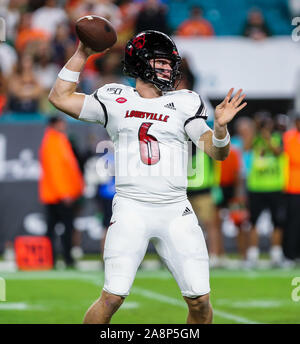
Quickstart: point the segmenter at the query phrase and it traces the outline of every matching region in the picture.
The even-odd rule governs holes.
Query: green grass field
[[[0,273],[0,277],[4,278],[6,282],[6,302],[0,302],[0,323],[49,323],[53,324],[68,323],[81,323],[86,310],[93,301],[98,297],[103,281],[103,272],[70,270],[64,271],[55,270],[42,272],[20,272]],[[211,299],[214,310],[214,323],[274,323],[300,323],[300,302],[293,301],[291,295],[293,290],[292,279],[300,275],[300,268],[288,270],[255,270],[251,271],[239,270],[211,270]],[[130,295],[113,318],[112,323],[125,324],[131,323],[148,324],[185,324],[187,309],[176,283],[168,271],[164,270],[150,271],[139,270]]]

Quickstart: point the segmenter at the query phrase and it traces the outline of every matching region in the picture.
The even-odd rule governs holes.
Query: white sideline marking
[[[133,287],[131,291],[142,296],[162,302],[170,304],[181,307],[186,309],[188,307],[187,306],[184,301],[178,300],[174,298],[167,296],[145,289],[137,287]],[[253,324],[259,324],[259,322],[255,321],[226,312],[218,310],[214,308],[213,310],[215,314],[226,319],[232,320],[238,323]]]
[[[215,302],[219,305],[230,305],[231,307],[238,308],[276,308],[281,306],[285,304],[289,304],[289,302],[282,301],[278,300],[257,300],[237,301],[225,299],[220,299],[222,300],[218,300]]]
[[[21,302],[15,303],[3,302],[5,303],[0,303],[0,310],[31,310],[35,309],[39,310],[43,309],[43,307],[37,306],[31,306],[26,303]]]
[[[253,324],[260,324],[259,322],[248,319],[243,317],[237,316],[233,314],[226,312],[218,310],[214,308],[213,310],[214,314],[215,314],[226,319],[232,320],[238,322],[236,323]]]
[[[134,309],[139,308],[139,303],[137,302],[126,302],[126,300],[120,308],[120,310],[125,309]]]

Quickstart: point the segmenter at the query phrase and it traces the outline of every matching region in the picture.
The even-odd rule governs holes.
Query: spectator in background
[[[288,115],[284,114],[277,114],[275,118],[275,123],[274,121],[275,126],[275,130],[281,134],[282,135],[287,131],[289,126],[290,120]]]
[[[283,192],[285,184],[286,161],[282,146],[282,139],[280,133],[273,132],[274,124],[271,116],[265,113],[260,113],[256,115],[258,125],[257,132],[252,144],[252,160],[250,170],[247,179],[247,185],[250,216],[250,220],[252,227],[250,231],[249,243],[249,247],[247,251],[247,260],[249,267],[256,267],[259,256],[259,240],[256,228],[256,223],[263,210],[270,209],[274,229],[272,234],[270,255],[272,266],[279,266],[283,263],[282,242],[282,231],[285,217]]]
[[[178,28],[176,34],[179,36],[189,37],[200,36],[213,36],[214,34],[214,30],[210,22],[203,18],[203,10],[198,6],[193,6],[190,11],[190,18],[184,21]]]
[[[58,65],[59,67],[63,67],[63,66],[68,59],[72,56],[75,50],[75,46],[76,38],[71,35],[69,26],[65,24],[59,24],[56,29],[56,32],[54,37],[52,41],[51,40],[52,56],[52,61]]]
[[[82,0],[65,0],[65,9],[68,14],[70,14],[75,10],[77,6],[79,6],[80,3],[82,3]]]
[[[245,259],[248,246],[249,214],[247,207],[247,197],[246,182],[247,176],[251,167],[252,151],[252,145],[255,135],[255,123],[253,119],[246,117],[240,117],[235,122],[235,134],[232,138],[231,143],[232,148],[236,149],[239,155],[240,171],[239,175],[238,188],[236,191],[236,198],[229,205],[229,214],[231,219],[238,229],[239,230],[237,240],[240,255]]]
[[[122,18],[120,10],[113,2],[112,0],[86,0],[83,2],[78,2],[68,7],[70,17],[74,22],[78,19],[83,16],[90,15],[97,15],[105,18],[110,21],[116,30],[117,32],[122,22]]]
[[[67,16],[64,10],[58,6],[58,0],[46,0],[44,6],[40,7],[40,8],[33,12],[32,19],[32,25],[33,29],[41,30],[45,32],[52,37],[55,35],[56,29],[59,24],[67,22]]]
[[[38,112],[39,108],[39,102],[43,94],[43,90],[41,86],[37,80],[34,74],[33,67],[33,60],[31,55],[27,54],[21,55],[16,67],[15,71],[10,75],[8,83],[9,101],[9,106],[10,110],[14,112],[25,113],[33,113]]]
[[[252,147],[252,143],[255,135],[255,125],[253,120],[247,117],[239,117],[235,122],[235,130],[236,134],[232,137],[231,144],[240,152],[241,160],[241,176],[243,184],[243,190],[241,190],[241,195],[246,195],[245,182],[246,184],[246,177],[249,172],[251,161],[252,152],[251,151]]]
[[[52,242],[54,262],[56,261],[55,232],[55,225],[60,222],[64,224],[64,232],[61,236],[64,261],[67,266],[73,266],[73,259],[71,255],[73,226],[74,214],[73,207],[76,201],[83,194],[83,177],[69,141],[66,135],[66,123],[62,118],[56,117],[52,117],[46,130],[40,148],[39,156],[42,171],[39,183],[39,194],[41,202],[45,205],[47,224],[47,235]]]
[[[243,36],[248,37],[255,40],[262,40],[272,35],[266,23],[262,13],[259,9],[252,9],[248,14],[248,18],[244,28],[243,31]]]
[[[36,78],[39,82],[43,90],[40,101],[40,110],[45,113],[49,114],[54,112],[56,112],[53,106],[49,103],[48,99],[48,95],[50,90],[56,79],[57,75],[59,71],[59,68],[52,60],[51,48],[50,41],[43,41],[36,44],[34,51],[34,73]]]
[[[18,26],[15,44],[16,50],[20,53],[26,50],[27,47],[36,42],[48,40],[49,38],[49,34],[43,30],[35,28],[32,27],[32,14],[30,13],[23,13],[20,18],[20,21]]]
[[[145,30],[156,30],[167,34],[169,33],[169,29],[167,25],[167,16],[166,18],[167,9],[165,5],[161,4],[159,0],[146,0],[142,7],[140,12],[137,17],[136,23],[135,32],[138,33]]]
[[[293,260],[300,257],[300,184],[300,115],[296,113],[295,120],[295,127],[287,131],[283,136],[284,152],[286,153],[288,161],[288,174],[286,190],[287,214],[286,219],[287,219],[284,232],[283,243],[283,249],[286,257]]]
[[[49,41],[38,42],[40,43],[36,47],[34,54],[34,73],[37,79],[40,83],[42,87],[48,95],[56,79],[57,75],[59,71],[59,67],[54,63],[53,63],[51,51],[51,46]]]

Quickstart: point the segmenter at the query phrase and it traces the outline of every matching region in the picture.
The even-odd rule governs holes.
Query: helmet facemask
[[[174,59],[170,60],[169,56],[158,54],[153,57],[155,58],[147,60],[148,67],[147,72],[151,70],[151,78],[145,78],[145,81],[149,82],[155,85],[159,90],[164,91],[170,91],[176,89],[179,83],[181,74],[179,71],[180,63],[181,62]],[[161,68],[156,67],[156,60],[163,59],[170,61],[171,69],[167,69]],[[165,78],[162,76],[158,76],[159,74],[163,74],[167,71],[169,73],[169,77]],[[153,61],[153,67],[151,64],[151,60]]]

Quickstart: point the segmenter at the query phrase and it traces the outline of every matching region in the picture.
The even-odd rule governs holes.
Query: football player
[[[204,236],[186,194],[187,178],[187,142],[189,138],[215,160],[224,160],[229,153],[230,137],[226,126],[240,110],[246,106],[241,88],[232,98],[233,88],[229,90],[227,96],[215,109],[214,130],[209,129],[205,121],[207,117],[205,107],[199,95],[189,90],[176,90],[179,77],[180,58],[176,45],[170,37],[158,31],[148,30],[138,34],[129,41],[125,48],[124,73],[136,79],[136,88],[118,84],[108,84],[98,89],[91,95],[77,93],[76,88],[79,77],[87,59],[93,52],[80,43],[77,50],[61,71],[49,95],[49,101],[60,110],[77,119],[104,125],[115,147],[116,194],[113,201],[113,213],[104,248],[105,281],[101,296],[91,306],[85,315],[84,323],[109,323],[112,317],[129,293],[138,268],[145,254],[150,239],[152,239],[160,256],[172,273],[188,306],[187,323],[212,323],[212,310],[209,299],[210,294],[208,255]]]

